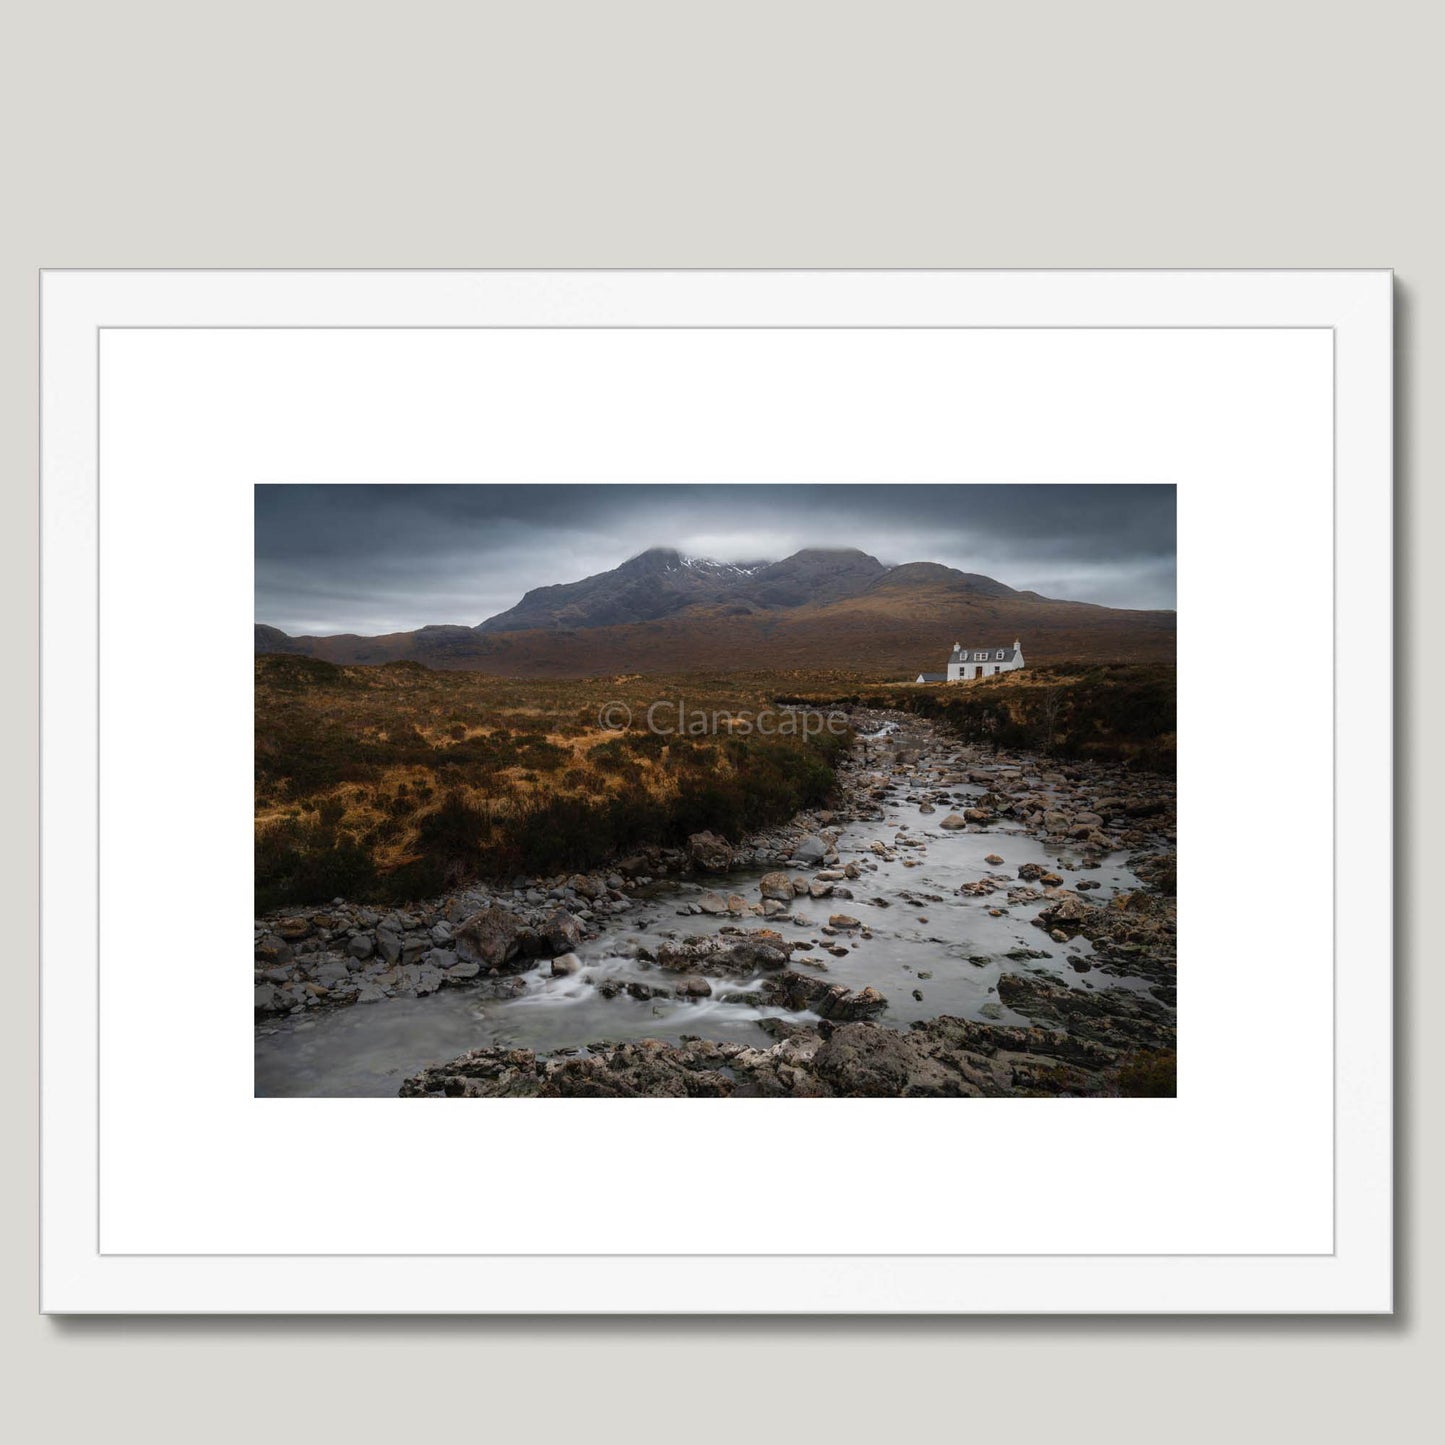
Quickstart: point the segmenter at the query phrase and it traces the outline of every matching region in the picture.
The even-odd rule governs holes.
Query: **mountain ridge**
[[[1037,660],[1162,660],[1173,656],[1175,619],[1173,611],[1137,611],[1047,598],[933,561],[888,566],[859,548],[806,548],[776,562],[722,563],[655,546],[613,568],[572,582],[529,589],[515,606],[474,626],[444,623],[381,636],[293,636],[258,622],[255,652],[301,654],[339,663],[421,662],[429,666],[525,676],[586,676],[619,671],[679,672],[709,668],[826,667],[909,673],[936,670],[952,643],[1022,639],[1026,658]]]

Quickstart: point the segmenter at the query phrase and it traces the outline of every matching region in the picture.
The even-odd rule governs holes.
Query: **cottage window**
[[[997,659],[1001,661],[1005,659],[1005,653],[1002,649],[997,652]]]

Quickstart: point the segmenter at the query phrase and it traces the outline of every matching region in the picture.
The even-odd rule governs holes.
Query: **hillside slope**
[[[259,653],[298,653],[345,665],[411,660],[436,668],[470,670],[502,676],[572,677],[614,673],[670,673],[710,670],[838,668],[884,677],[939,670],[952,644],[995,646],[1020,639],[1027,661],[1173,661],[1176,617],[1172,611],[1135,611],[1045,598],[986,577],[923,561],[889,569],[858,549],[808,549],[774,564],[719,564],[655,548],[608,572],[571,583],[533,589],[513,608],[475,627],[443,625],[372,637],[349,635],[292,637],[258,623],[255,650]]]

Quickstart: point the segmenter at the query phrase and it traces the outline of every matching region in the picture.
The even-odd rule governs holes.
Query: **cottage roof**
[[[1015,650],[1015,646],[1013,642],[1007,643],[996,643],[990,646],[980,645],[973,645],[960,647],[955,646],[950,655],[950,660],[954,661],[963,660],[975,652],[987,652],[991,658],[998,652],[1002,651],[1007,658],[1012,656]]]

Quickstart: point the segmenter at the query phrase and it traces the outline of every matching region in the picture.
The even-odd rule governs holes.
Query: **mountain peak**
[[[615,571],[633,574],[642,574],[666,571],[681,565],[682,559],[681,555],[676,549],[664,547],[651,547],[626,560]]]

